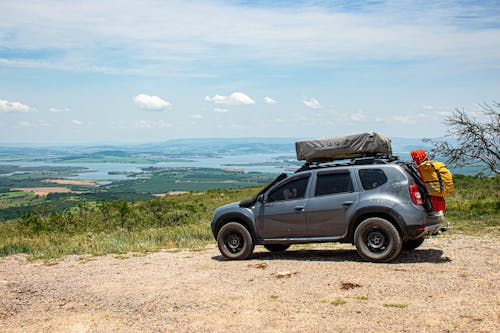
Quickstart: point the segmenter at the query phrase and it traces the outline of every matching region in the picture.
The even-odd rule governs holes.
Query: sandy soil
[[[50,193],[82,193],[80,192],[72,191],[68,188],[62,187],[41,187],[37,188],[11,188],[8,190],[13,191],[32,192],[36,195],[41,196],[46,196]]]
[[[285,253],[273,254],[258,246],[253,257],[246,261],[224,261],[214,245],[201,251],[171,250],[145,255],[111,255],[102,257],[70,256],[49,263],[38,261],[29,263],[23,255],[5,257],[0,262],[0,332],[108,332],[112,331],[153,332],[163,331],[180,332],[202,332],[223,331],[256,332],[492,332],[500,332],[499,315],[500,247],[496,237],[442,236],[425,242],[420,249],[402,254],[395,263],[375,264],[362,262],[351,246],[341,245],[331,248],[292,248]]]
[[[44,179],[46,180],[42,180],[42,182],[49,183],[53,183],[65,185],[78,185],[93,186],[97,186],[96,182],[92,180],[83,180],[63,179]]]
[[[154,197],[163,197],[167,196],[180,195],[189,193],[191,192],[185,191],[171,191],[164,193],[150,194]]]

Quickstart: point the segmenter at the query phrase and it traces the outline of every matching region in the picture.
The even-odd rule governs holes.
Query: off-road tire
[[[254,244],[250,232],[242,224],[235,222],[231,222],[224,225],[219,231],[217,235],[217,241],[219,250],[224,257],[231,260],[240,260],[247,259],[252,253],[254,249]]]
[[[355,230],[354,239],[358,254],[365,260],[378,263],[383,262],[388,262],[394,259],[400,254],[402,247],[402,239],[396,227],[386,220],[378,217],[372,217],[361,222]]]
[[[269,251],[272,252],[282,252],[287,250],[290,246],[290,244],[267,244],[263,246]]]
[[[422,237],[414,240],[408,240],[403,242],[402,249],[403,251],[407,251],[415,249],[419,247],[424,242],[425,238]]]

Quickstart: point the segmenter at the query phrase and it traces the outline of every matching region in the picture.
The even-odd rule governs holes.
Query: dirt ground
[[[84,179],[84,180],[64,179],[44,179],[46,180],[42,180],[42,182],[47,183],[53,183],[67,185],[76,185],[93,186],[97,186],[97,184],[94,180],[90,180]]]
[[[32,192],[36,195],[41,196],[46,196],[51,193],[80,193],[75,191],[72,192],[69,188],[61,187],[39,187],[37,188],[10,188],[10,191]]]
[[[375,264],[362,262],[350,245],[338,245],[334,247],[293,247],[282,254],[272,254],[259,246],[251,259],[246,261],[224,261],[214,245],[201,251],[171,250],[143,255],[110,255],[102,257],[70,256],[49,262],[37,261],[29,263],[23,254],[0,259],[0,332],[159,332],[216,332],[220,331],[265,332],[500,332],[499,283],[500,274],[498,237],[442,236],[426,241],[420,249],[404,253],[392,264]]]

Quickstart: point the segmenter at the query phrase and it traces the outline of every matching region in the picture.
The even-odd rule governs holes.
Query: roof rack
[[[331,160],[318,160],[307,162],[300,168],[295,172],[299,172],[313,169],[331,167],[345,166],[358,165],[383,164],[394,162],[399,160],[398,156],[389,155],[385,154],[380,154],[366,154],[363,156],[350,159],[338,160],[333,161]]]

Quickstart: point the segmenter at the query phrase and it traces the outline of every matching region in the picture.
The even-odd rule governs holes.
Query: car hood
[[[219,211],[231,210],[235,208],[235,207],[239,207],[239,203],[241,202],[235,202],[221,206],[216,209],[216,212]]]

